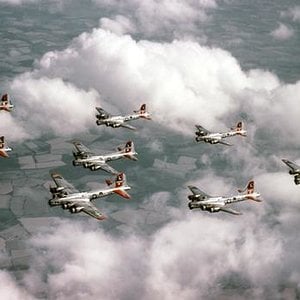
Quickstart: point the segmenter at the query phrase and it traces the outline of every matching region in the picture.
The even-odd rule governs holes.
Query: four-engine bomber
[[[104,197],[114,193],[126,199],[130,199],[130,195],[125,191],[130,189],[126,181],[126,175],[123,173],[119,173],[116,177],[114,181],[110,180],[106,180],[106,184],[108,185],[108,189],[101,189],[88,192],[80,192],[72,185],[63,178],[60,174],[56,173],[51,173],[51,176],[56,186],[50,186],[50,191],[52,195],[52,199],[49,200],[49,206],[60,206],[64,209],[68,209],[72,213],[76,213],[83,212],[99,220],[102,220],[106,218],[98,209],[92,202],[94,200],[98,198]]]
[[[191,210],[196,208],[208,211],[212,213],[221,211],[237,215],[243,214],[241,213],[232,209],[233,208],[225,207],[229,204],[242,201],[248,200],[252,200],[257,202],[261,202],[260,198],[260,194],[254,191],[254,180],[250,180],[244,190],[238,190],[239,194],[245,192],[244,194],[237,195],[229,197],[217,196],[211,196],[202,191],[198,188],[194,186],[188,186],[192,193],[192,195],[189,195],[188,198],[190,201],[188,204],[188,206]]]
[[[213,144],[221,144],[229,146],[233,146],[232,145],[223,141],[223,139],[237,135],[244,136],[244,138],[247,134],[247,132],[244,128],[243,122],[239,121],[235,127],[230,129],[230,131],[221,133],[214,133],[210,131],[209,131],[200,125],[195,125],[197,131],[195,132],[196,136],[195,140],[198,142],[203,142]]]
[[[142,104],[139,110],[134,111],[134,114],[124,116],[116,115],[113,116],[100,107],[95,107],[99,114],[96,114],[96,119],[97,117],[96,124],[99,125],[106,125],[106,126],[115,128],[122,127],[133,130],[136,130],[136,128],[128,124],[125,124],[126,122],[135,120],[140,118],[144,119],[151,120],[150,115],[146,110],[146,104]]]
[[[79,141],[74,141],[73,144],[76,148],[76,152],[73,152],[74,159],[73,161],[73,165],[76,166],[82,165],[83,167],[88,168],[93,171],[100,169],[112,174],[118,174],[119,172],[107,164],[107,162],[117,160],[122,158],[126,158],[134,161],[138,160],[136,156],[138,152],[135,152],[134,145],[133,141],[129,141],[124,145],[118,146],[116,150],[118,151],[103,155],[96,155],[88,148]]]

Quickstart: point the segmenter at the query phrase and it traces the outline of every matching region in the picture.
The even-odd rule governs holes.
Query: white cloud
[[[218,295],[223,292],[218,287],[221,280],[229,274],[234,273],[248,281],[251,286],[263,288],[275,284],[280,274],[277,270],[280,263],[278,259],[282,251],[282,242],[278,239],[276,231],[270,231],[261,224],[254,215],[232,221],[232,217],[222,219],[199,212],[185,216],[182,220],[172,222],[148,238],[131,235],[117,238],[105,233],[90,223],[71,222],[61,221],[55,227],[42,230],[31,242],[34,258],[31,269],[22,280],[26,292],[11,279],[9,285],[14,286],[15,293],[29,294],[33,297],[43,294],[52,299],[94,299],[101,294],[101,299],[174,299],[175,296],[182,299],[200,299],[212,291]],[[8,281],[5,272],[1,278],[1,286]],[[270,275],[265,276],[266,272]]]
[[[157,43],[145,41],[137,42],[127,35],[117,35],[102,29],[96,29],[91,33],[84,33],[72,42],[66,50],[46,53],[36,65],[35,71],[16,78],[10,87],[18,103],[18,121],[26,127],[39,127],[34,131],[37,135],[41,128],[69,134],[95,127],[94,122],[95,106],[99,104],[113,113],[127,113],[139,107],[141,103],[147,103],[150,112],[154,112],[152,121],[192,136],[195,123],[199,123],[211,130],[225,130],[239,119],[240,113],[245,113],[250,121],[247,125],[254,132],[250,135],[250,142],[255,143],[257,129],[266,135],[269,131],[275,134],[278,140],[294,145],[300,133],[294,128],[300,115],[297,97],[300,87],[299,83],[287,85],[280,82],[274,74],[261,70],[243,71],[235,58],[228,52],[221,49],[202,46],[195,42],[187,41],[175,41],[171,43]],[[24,117],[33,109],[37,114],[37,119],[24,122]],[[97,102],[98,92],[101,96],[101,102]],[[63,125],[66,119],[70,125]],[[285,114],[289,111],[289,117]],[[47,118],[42,118],[46,114]]]
[[[99,95],[94,90],[86,91],[80,90],[70,83],[64,82],[59,78],[51,78],[43,77],[36,79],[28,73],[16,78],[11,85],[16,101],[14,125],[6,123],[7,128],[16,128],[18,131],[22,129],[26,131],[26,136],[23,132],[23,136],[34,138],[45,132],[51,132],[60,135],[67,136],[77,133],[84,132],[94,124],[94,108],[98,102]]]
[[[12,300],[18,299],[31,300],[35,299],[35,297],[31,296],[25,289],[21,287],[16,283],[15,279],[11,277],[8,273],[4,271],[0,271],[0,297],[1,299]]]
[[[237,61],[227,52],[220,49],[214,49],[203,47],[196,43],[175,41],[169,44],[164,44],[142,41],[137,43],[130,36],[119,36],[100,29],[90,34],[83,34],[67,49],[62,52],[49,52],[42,58],[34,75],[38,77],[50,76],[61,77],[85,89],[94,88],[100,92],[103,99],[108,99],[124,113],[137,108],[143,102],[148,103],[149,109],[155,112],[154,120],[173,128],[182,129],[187,131],[186,127],[191,127],[200,120],[208,126],[212,126],[230,110],[235,111],[240,104],[233,95],[247,86],[247,75],[243,73]]]
[[[37,1],[38,0],[0,0],[0,3],[3,3],[11,5],[20,5],[24,4],[33,3]]]
[[[282,11],[280,14],[281,17],[287,17],[291,19],[295,22],[299,22],[300,20],[300,6],[293,6],[295,7],[291,7],[286,11]]]
[[[102,18],[100,22],[101,27],[106,30],[109,30],[117,34],[121,35],[127,33],[134,33],[136,32],[136,28],[134,24],[127,18],[123,16],[119,15],[115,17],[115,20],[114,20],[107,18]]]
[[[276,29],[271,32],[271,34],[275,39],[282,40],[287,40],[293,36],[294,34],[294,30],[286,25],[282,23],[279,23],[279,25]]]
[[[117,1],[93,0],[94,3],[102,9],[113,12],[113,15],[121,15],[128,17],[130,16],[130,22],[133,26],[126,26],[127,32],[132,34],[139,33],[144,37],[157,39],[166,38],[183,37],[192,35],[197,36],[199,32],[197,28],[198,23],[205,21],[209,18],[207,13],[209,10],[217,8],[217,4],[218,0],[172,0],[154,1],[156,0],[142,1],[135,0]],[[118,16],[110,20],[106,18],[101,20],[101,24],[105,29],[118,30],[124,26],[124,17],[122,19]]]

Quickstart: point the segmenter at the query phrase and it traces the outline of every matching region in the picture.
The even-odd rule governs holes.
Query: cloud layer
[[[137,34],[141,35],[145,38],[164,39],[180,38],[194,36],[198,29],[198,25],[209,19],[208,12],[212,9],[217,8],[217,3],[222,1],[214,0],[203,0],[199,1],[191,0],[173,0],[153,1],[155,0],[145,1],[132,0],[120,1],[92,0],[100,9],[105,9],[108,13],[113,12],[114,17],[106,18],[102,18],[100,21],[102,28],[110,30],[116,33],[124,33]]]
[[[248,216],[247,221],[241,221],[224,220],[205,215],[200,218],[197,214],[192,214],[180,221],[172,222],[160,230],[148,240],[142,237],[134,236],[115,238],[99,229],[74,221],[70,223],[61,221],[54,227],[43,232],[32,240],[31,244],[35,252],[31,270],[27,273],[22,281],[24,288],[17,288],[13,280],[2,274],[2,282],[8,282],[5,290],[1,288],[0,293],[9,293],[11,289],[15,294],[22,295],[24,299],[44,294],[50,299],[94,299],[101,295],[101,299],[173,299],[178,296],[183,299],[207,299],[211,294],[218,295],[222,292],[219,287],[221,282],[230,274],[242,275],[250,289],[261,288],[265,285],[271,286],[276,285],[278,274],[277,270],[282,250],[281,242],[274,233],[263,227],[257,227],[255,218]],[[265,272],[272,275],[265,277]]]

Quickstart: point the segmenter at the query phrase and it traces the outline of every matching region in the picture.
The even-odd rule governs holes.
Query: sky
[[[300,191],[280,159],[285,158],[300,163],[297,125],[300,119],[299,42],[300,6],[294,1],[251,1],[251,4],[236,0],[206,0],[122,1],[90,0],[87,5],[75,0],[0,0],[1,36],[4,45],[0,51],[0,90],[9,92],[16,107],[12,114],[1,114],[0,130],[16,150],[10,167],[9,162],[2,163],[3,172],[18,171],[18,158],[23,145],[31,142],[39,144],[51,139],[69,140],[80,137],[96,149],[105,145],[112,149],[117,141],[130,137],[134,138],[140,161],[134,166],[124,163],[134,198],[131,203],[108,202],[103,205],[113,219],[121,220],[122,226],[117,231],[112,220],[98,223],[91,219],[51,211],[50,216],[55,217],[50,225],[39,228],[26,240],[32,259],[29,267],[19,276],[12,270],[3,269],[0,273],[0,299],[166,299],[217,299],[229,295],[230,299],[279,299],[286,288],[292,288],[295,295],[299,296],[299,195]],[[262,195],[263,203],[241,203],[234,207],[244,214],[237,217],[220,213],[190,212],[187,207],[188,185],[193,184],[213,195],[232,195],[251,178],[255,180],[256,188]],[[153,117],[153,121],[137,121],[138,131],[134,133],[97,127],[94,118],[96,105],[115,113],[129,113],[145,102]],[[247,138],[232,138],[234,147],[194,144],[194,124],[200,124],[210,130],[223,131],[235,125],[239,120],[243,120],[248,131]],[[57,169],[82,188],[86,186],[86,178],[93,183],[105,180],[82,169],[79,176],[70,164]],[[29,176],[26,197],[42,201],[50,197],[43,182]],[[42,169],[41,177],[47,177],[50,169]],[[1,260],[10,259],[4,251],[0,256]],[[63,160],[71,156],[62,150]],[[36,218],[45,216],[32,212]]]

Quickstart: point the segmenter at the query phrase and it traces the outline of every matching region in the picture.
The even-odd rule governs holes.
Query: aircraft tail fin
[[[4,136],[1,136],[0,139],[0,149],[4,149],[5,141],[5,140]]]
[[[244,194],[249,195],[248,199],[258,202],[259,202],[263,201],[257,198],[261,195],[255,192],[255,187],[254,180],[250,180],[247,184],[245,188],[243,189],[238,189],[238,192],[242,193],[246,193]]]
[[[120,146],[117,148],[120,153],[124,153],[126,158],[134,160],[138,160],[136,156],[134,155],[136,154],[134,145],[133,141],[129,141],[124,145],[126,146]]]
[[[5,140],[4,136],[1,136],[0,139],[0,155],[1,157],[5,157],[5,158],[9,157],[8,152],[7,154],[7,149],[5,149]]]
[[[240,193],[244,193],[249,194],[254,192],[254,180],[250,180],[247,184],[245,188],[243,189],[238,189],[239,194]]]
[[[234,128],[231,128],[232,130],[236,132],[236,134],[243,136],[246,136],[247,135],[246,132],[244,124],[242,121],[239,121]]]
[[[8,94],[3,94],[1,98],[1,102],[2,102],[6,104],[8,104],[9,100],[9,98]]]
[[[13,107],[13,106],[10,102],[9,96],[6,92],[6,94],[2,95],[0,103],[1,106],[0,107],[1,110],[5,110],[9,112],[10,112]]]
[[[145,118],[146,119],[151,120],[150,114],[146,111],[146,104],[142,104],[139,110],[135,110],[134,112],[139,114],[141,118]]]
[[[106,182],[109,186],[114,184],[114,190],[113,192],[123,197],[123,198],[130,199],[131,197],[125,190],[125,188],[129,189],[130,188],[127,184],[126,176],[125,173],[118,173],[114,182],[111,180],[106,180]]]

